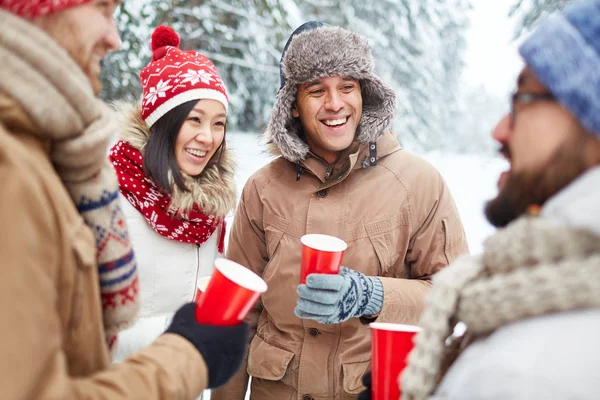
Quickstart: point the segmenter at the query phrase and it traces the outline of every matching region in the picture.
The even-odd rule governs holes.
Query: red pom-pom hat
[[[179,48],[180,39],[176,32],[167,26],[158,26],[152,34],[151,47],[153,54],[152,61],[140,72],[140,78],[143,90],[142,107],[142,117],[146,123],[150,127],[170,110],[184,103],[192,100],[209,99],[217,100],[223,104],[227,112],[228,108],[228,95],[224,84],[214,65],[207,57],[196,51],[184,51]]]

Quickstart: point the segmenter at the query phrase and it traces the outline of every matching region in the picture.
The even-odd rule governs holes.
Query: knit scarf
[[[452,329],[459,320],[466,324],[468,335],[477,338],[507,324],[531,317],[571,310],[600,307],[600,238],[588,231],[568,228],[549,220],[527,216],[517,220],[487,240],[481,257],[462,257],[434,276],[432,289],[427,298],[427,305],[420,322],[422,330],[415,339],[415,347],[409,357],[409,363],[401,378],[402,400],[424,400],[433,393],[442,377],[445,366],[452,363],[456,356],[446,340],[451,339]]]
[[[178,209],[172,202],[171,196],[158,188],[156,184],[145,176],[143,165],[143,156],[140,151],[121,139],[111,150],[109,157],[115,168],[120,185],[120,191],[138,212],[142,214],[154,231],[168,239],[188,243],[201,244],[208,240],[217,228],[222,227],[218,243],[218,252],[224,253],[225,223],[224,218],[205,214],[200,208],[198,204],[194,204],[190,210]]]
[[[5,11],[0,9],[0,58],[2,62],[2,78],[0,82],[0,90],[20,104],[38,128],[38,136],[51,140],[50,159],[80,213],[95,235],[97,251],[97,261],[102,301],[104,325],[109,345],[114,343],[116,333],[132,324],[139,309],[137,269],[127,229],[118,200],[118,187],[113,168],[105,157],[110,138],[117,132],[111,110],[95,97],[89,81],[80,68],[64,50],[53,39],[33,25]]]

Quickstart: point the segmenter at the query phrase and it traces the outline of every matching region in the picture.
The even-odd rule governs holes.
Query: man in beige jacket
[[[248,377],[252,376],[251,399],[354,400],[362,387],[360,379],[371,363],[369,321],[417,323],[423,307],[423,298],[429,290],[431,277],[460,254],[468,251],[463,228],[450,191],[438,172],[429,164],[401,148],[394,134],[386,130],[394,114],[396,96],[393,90],[372,73],[373,61],[368,43],[353,32],[315,22],[309,22],[296,30],[286,45],[281,64],[281,85],[266,134],[273,155],[280,156],[251,177],[244,188],[231,233],[227,256],[263,276],[270,286],[249,319],[253,333],[245,366],[228,384],[210,395],[212,400],[242,400],[247,389]],[[309,275],[306,285],[299,285],[301,250],[300,237],[308,233],[321,233],[339,237],[349,243],[342,262],[345,267],[339,275]]]
[[[0,194],[0,316],[3,328],[0,334],[0,399],[194,399],[206,388],[222,385],[239,368],[247,341],[247,324],[230,327],[214,327],[196,324],[193,303],[186,304],[176,313],[170,326],[152,345],[119,364],[111,365],[109,349],[114,346],[118,331],[133,323],[138,306],[138,283],[135,259],[119,204],[116,177],[106,157],[108,142],[115,132],[111,111],[96,97],[100,89],[99,78],[101,58],[121,45],[113,16],[119,0],[0,0],[0,180],[2,187]]]

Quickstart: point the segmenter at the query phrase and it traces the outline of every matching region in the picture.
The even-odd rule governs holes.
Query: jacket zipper
[[[200,263],[200,259],[199,255],[200,245],[198,244],[196,244],[197,256],[197,262],[196,275],[194,285],[194,291],[193,296],[195,297],[196,295],[198,283],[199,273]]]

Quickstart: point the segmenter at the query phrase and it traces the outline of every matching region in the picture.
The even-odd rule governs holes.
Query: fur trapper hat
[[[339,75],[352,77],[360,82],[363,102],[362,116],[356,134],[356,139],[362,143],[376,142],[389,126],[395,112],[396,95],[393,89],[372,73],[374,62],[369,43],[358,35],[341,27],[331,26],[315,21],[311,21],[304,24],[294,31],[286,44],[281,61],[281,84],[265,134],[271,153],[282,156],[290,161],[295,162],[305,159],[309,152],[309,147],[303,139],[302,125],[299,119],[292,116],[292,109],[296,98],[298,85],[315,80],[319,78]]]

